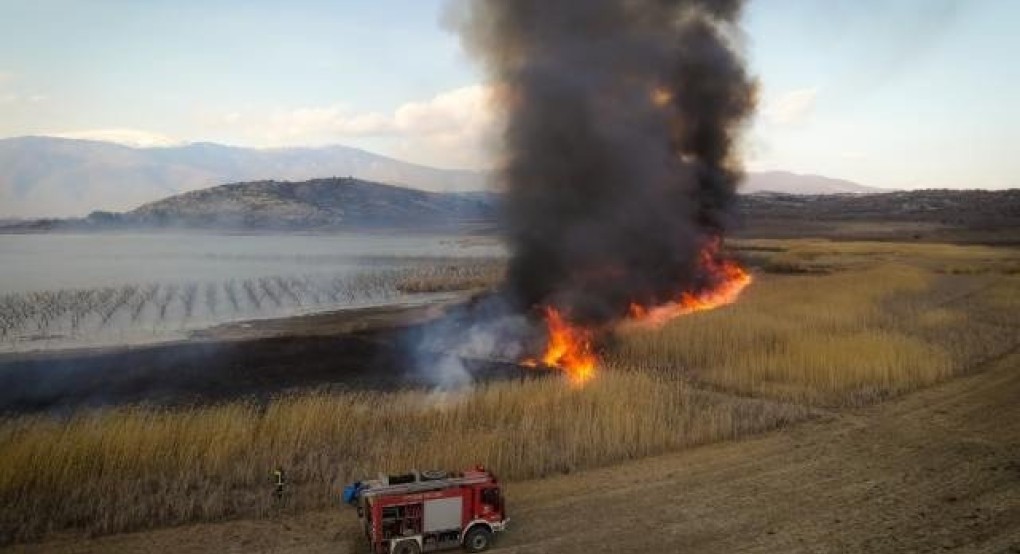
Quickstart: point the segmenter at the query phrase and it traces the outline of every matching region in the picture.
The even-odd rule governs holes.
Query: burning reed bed
[[[766,269],[776,267],[775,258],[782,260],[780,274],[788,274],[790,265],[806,268],[800,275],[761,275],[737,305],[691,318],[677,318],[659,329],[631,328],[620,332],[609,356],[618,363],[650,370],[680,371],[696,382],[730,392],[826,406],[859,405],[928,385],[971,369],[983,361],[1017,348],[1020,341],[1020,278],[1011,270],[1020,259],[1016,250],[942,245],[910,245],[879,243],[831,243],[824,241],[786,241],[774,256],[761,262]],[[945,267],[980,267],[972,274],[947,273]],[[827,268],[823,275],[814,270],[819,267]]]
[[[506,478],[520,479],[573,471],[766,431],[810,416],[819,407],[859,406],[964,373],[1020,345],[1020,276],[1014,272],[1020,251],[974,247],[787,241],[737,244],[760,256],[755,283],[735,305],[676,319],[659,328],[622,328],[603,353],[603,369],[582,389],[556,379],[494,383],[457,393],[306,393],[281,397],[266,406],[244,403],[176,410],[130,407],[84,412],[66,417],[14,417],[0,421],[0,541],[27,541],[64,528],[104,534],[148,527],[321,508],[335,504],[340,485],[378,472],[484,463]],[[290,475],[291,490],[282,505],[272,498],[269,471],[281,463]],[[825,271],[789,272],[788,267],[825,267]],[[439,272],[435,278],[458,280],[461,276]]]
[[[377,472],[483,463],[510,480],[571,471],[759,432],[807,417],[807,409],[775,402],[733,398],[694,389],[678,379],[662,375],[606,371],[584,389],[570,388],[557,378],[492,384],[461,393],[316,394],[282,397],[265,408],[242,403],[173,412],[139,407],[84,413],[63,421],[44,418],[11,419],[0,424],[0,519],[3,542],[27,540],[55,530],[77,528],[99,533],[233,517],[260,517],[280,509],[304,510],[337,504],[339,488],[353,478],[372,476]],[[282,508],[272,496],[268,473],[277,463],[286,467],[293,487]]]

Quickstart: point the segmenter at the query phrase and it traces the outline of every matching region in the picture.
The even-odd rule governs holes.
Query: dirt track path
[[[497,542],[499,552],[557,553],[624,552],[961,552],[1020,553],[1020,352],[991,363],[982,372],[881,405],[801,425],[753,439],[719,444],[593,471],[510,485],[508,492],[513,527]],[[351,510],[333,510],[274,521],[246,521],[192,526],[87,540],[69,538],[24,548],[25,552],[362,552]]]

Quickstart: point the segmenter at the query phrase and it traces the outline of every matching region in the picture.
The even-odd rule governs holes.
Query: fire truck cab
[[[489,548],[496,533],[504,531],[508,522],[501,486],[495,475],[481,467],[457,473],[433,471],[421,472],[414,470],[410,474],[392,476],[380,475],[379,479],[354,483],[344,489],[343,500],[355,506],[372,554],[415,554],[461,547],[470,552],[480,552]]]

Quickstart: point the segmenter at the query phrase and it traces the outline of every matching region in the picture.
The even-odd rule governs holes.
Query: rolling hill
[[[494,197],[482,194],[428,192],[349,178],[332,178],[295,182],[263,181],[230,184],[184,193],[146,204],[125,213],[94,212],[83,223],[92,227],[166,228],[170,227],[216,229],[265,230],[302,230],[432,228],[457,228],[480,223],[488,225],[495,219]]]
[[[0,138],[0,218],[23,218],[80,216],[95,210],[121,211],[171,195],[226,183],[267,179],[304,180],[335,176],[356,178],[435,191],[467,191],[484,189],[484,175],[478,172],[438,169],[409,163],[345,146],[265,149],[244,148],[208,143],[195,143],[182,146],[137,148],[107,142],[45,137]]]
[[[409,163],[345,146],[262,149],[234,147],[211,143],[196,143],[179,146],[136,148],[108,142],[48,137],[0,138],[0,218],[28,218],[81,216],[95,210],[123,211],[167,196],[227,183],[270,179],[294,181],[332,177],[348,177],[439,192],[479,191],[485,188],[487,174],[472,171],[439,169]],[[848,181],[782,172],[749,173],[743,192],[769,191],[796,194],[864,193],[881,191]]]
[[[173,195],[124,212],[97,211],[84,218],[0,221],[0,233],[25,233],[59,231],[157,230],[171,228],[203,229],[250,232],[314,232],[338,230],[428,230],[494,232],[499,228],[499,194],[487,192],[438,193],[343,177],[294,182],[260,181],[229,184]],[[1020,188],[1000,191],[968,190],[926,190],[872,194],[832,194],[812,195],[763,192],[742,195],[735,206],[733,231],[740,236],[763,237],[792,237],[805,236],[866,239],[908,237],[914,240],[956,240],[1020,244]]]

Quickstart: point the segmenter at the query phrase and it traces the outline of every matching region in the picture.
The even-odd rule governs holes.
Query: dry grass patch
[[[630,328],[623,331],[609,354],[617,363],[658,370],[678,371],[698,381],[742,394],[772,396],[786,400],[833,406],[859,404],[934,383],[1017,346],[1020,327],[1020,278],[993,270],[1013,263],[1019,257],[1014,250],[939,245],[900,245],[885,243],[830,243],[826,241],[784,241],[786,247],[773,255],[840,269],[831,275],[793,276],[761,275],[738,304],[719,310],[678,319],[659,329]],[[979,276],[944,275],[938,260],[984,264],[993,269]]]
[[[396,393],[307,394],[280,398],[265,406],[241,403],[184,410],[126,408],[80,413],[69,418],[25,417],[0,421],[0,541],[35,539],[50,531],[73,528],[99,533],[233,517],[259,517],[279,511],[319,508],[335,503],[338,488],[349,480],[387,471],[483,463],[512,480],[602,465],[768,430],[810,416],[812,406],[855,406],[942,380],[1017,347],[1020,333],[1020,276],[1001,270],[1020,259],[1017,250],[957,246],[813,241],[743,241],[736,250],[804,267],[827,267],[831,274],[759,274],[738,304],[681,318],[659,329],[623,328],[606,353],[608,367],[587,387],[577,390],[556,379],[490,384],[459,393],[400,392]],[[268,473],[278,463],[289,470],[293,493],[282,507],[273,501]],[[409,285],[425,290],[474,279],[480,275],[438,272]],[[991,269],[965,273],[942,271],[950,263]]]
[[[505,274],[505,262],[501,260],[489,260],[475,260],[471,263],[462,263],[426,268],[410,274],[400,279],[396,285],[396,289],[405,294],[447,292],[486,288],[491,287],[501,282]]]
[[[577,390],[556,379],[486,385],[469,392],[445,394],[423,393],[307,395],[281,398],[264,408],[244,403],[181,411],[132,408],[85,413],[64,421],[42,418],[13,419],[0,423],[0,521],[5,542],[35,538],[50,531],[73,527],[104,534],[145,527],[240,516],[259,517],[278,510],[270,494],[269,473],[277,463],[287,468],[294,486],[287,510],[320,508],[337,502],[339,487],[351,479],[414,467],[454,468],[482,462],[509,479],[534,477],[611,463],[771,429],[807,416],[807,409],[773,402],[731,398],[694,389],[680,380],[659,375],[605,371],[590,386]]]
[[[731,246],[735,251],[744,255],[754,264],[767,269],[771,266],[781,270],[787,267],[830,270],[871,268],[883,264],[905,264],[939,273],[962,274],[979,274],[984,273],[1015,274],[1020,266],[1020,250],[1015,248],[929,243],[907,243],[859,241],[853,242],[816,239],[776,240],[770,239],[734,240]]]

